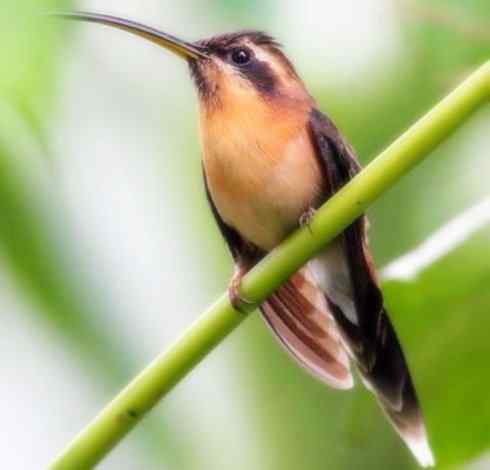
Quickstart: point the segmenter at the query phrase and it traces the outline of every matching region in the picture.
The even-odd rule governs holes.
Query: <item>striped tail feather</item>
[[[283,346],[297,362],[316,377],[328,385],[340,389],[350,389],[353,385],[353,379],[350,371],[349,358],[342,344],[342,340],[335,321],[330,312],[324,295],[318,288],[307,268],[303,268],[262,304],[261,310],[266,321]]]

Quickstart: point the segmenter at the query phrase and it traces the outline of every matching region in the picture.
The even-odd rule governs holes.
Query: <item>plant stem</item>
[[[358,175],[330,199],[316,214],[309,228],[298,230],[272,252],[243,279],[242,294],[255,302],[246,309],[251,312],[278,287],[344,229],[364,212],[370,204],[394,185],[398,180],[426,157],[436,146],[447,138],[481,105],[490,99],[490,60],[473,74],[375,159]],[[168,350],[160,355],[129,384],[68,446],[50,466],[52,470],[92,468],[120,441],[145,414],[181,380],[218,344],[241,323],[247,314],[237,312],[231,307],[227,295],[223,294]]]

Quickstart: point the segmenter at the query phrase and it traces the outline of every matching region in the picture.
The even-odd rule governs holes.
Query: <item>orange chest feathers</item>
[[[211,113],[202,113],[201,118],[201,131],[204,153],[203,158],[208,187],[213,201],[222,219],[240,233],[243,238],[264,250],[269,251],[282,241],[289,232],[296,228],[301,214],[318,200],[322,190],[322,173],[306,125],[307,113],[303,111],[285,111],[266,107],[260,103],[247,106],[243,105],[230,109],[223,108]]]

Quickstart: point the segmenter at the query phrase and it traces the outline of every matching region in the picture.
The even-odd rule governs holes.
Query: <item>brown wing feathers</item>
[[[337,388],[346,389],[352,387],[353,382],[349,367],[349,359],[342,345],[341,338],[323,295],[314,284],[311,276],[305,268],[293,276],[288,282],[277,290],[261,307],[265,320],[277,336],[281,343],[294,359],[318,378],[329,385]]]

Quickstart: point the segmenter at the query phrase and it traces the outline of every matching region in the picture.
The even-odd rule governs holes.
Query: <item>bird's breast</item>
[[[204,151],[204,165],[209,191],[218,212],[224,222],[236,229],[243,238],[264,250],[269,251],[282,241],[297,225],[301,214],[311,206],[315,205],[321,195],[322,185],[322,174],[305,122],[299,120],[294,116],[285,116],[280,120],[265,116],[258,112],[242,113],[239,119],[232,117],[213,122],[207,121],[201,123]]]

